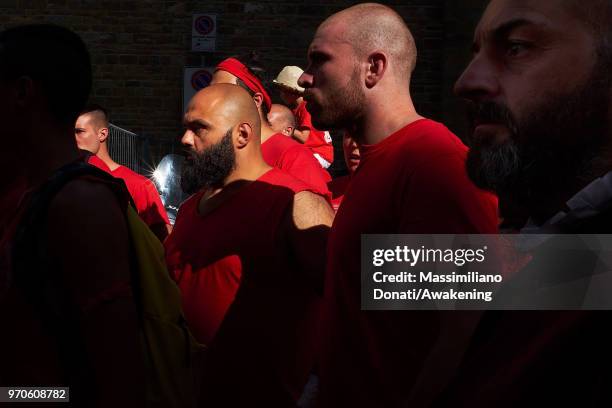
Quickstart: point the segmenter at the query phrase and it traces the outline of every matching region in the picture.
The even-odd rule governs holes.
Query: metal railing
[[[150,164],[149,142],[147,137],[136,134],[109,123],[109,128],[108,147],[111,158],[118,163],[129,168],[137,173],[146,175],[146,173],[150,168]]]

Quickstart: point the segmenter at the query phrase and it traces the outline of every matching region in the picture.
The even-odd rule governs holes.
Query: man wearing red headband
[[[261,123],[261,148],[264,159],[270,165],[281,169],[300,180],[315,188],[317,192],[329,197],[327,183],[330,179],[329,174],[321,167],[308,148],[287,137],[280,133],[275,132],[270,126],[267,117],[272,104],[270,96],[264,87],[261,80],[256,74],[264,71],[246,58],[238,57],[246,62],[243,62],[236,58],[229,58],[219,63],[213,76],[211,84],[222,83],[236,84],[244,88],[251,94],[259,112]]]

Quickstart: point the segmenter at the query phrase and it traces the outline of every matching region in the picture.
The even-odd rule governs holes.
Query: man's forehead
[[[566,0],[492,0],[487,7],[475,31],[475,40],[478,41],[488,36],[497,30],[507,25],[519,22],[523,24],[530,24],[542,26],[559,26],[571,16],[566,5]]]
[[[309,48],[309,52],[316,51],[323,51],[329,49],[333,49],[344,46],[350,46],[346,33],[346,26],[342,21],[335,21],[326,22],[320,26],[317,30]]]
[[[189,104],[187,110],[184,115],[184,122],[187,123],[196,122],[194,121],[201,120],[207,116],[207,110],[205,105],[204,101],[200,101],[199,102],[197,98],[193,98]]]
[[[76,122],[80,125],[83,126],[87,125],[91,122],[93,118],[91,114],[92,113],[84,113],[78,117]]]
[[[214,127],[219,123],[227,120],[227,114],[223,100],[217,97],[203,93],[196,95],[191,101],[184,116],[184,124],[199,122],[209,127]]]

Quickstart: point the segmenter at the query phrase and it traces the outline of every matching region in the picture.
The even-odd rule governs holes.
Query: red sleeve
[[[309,150],[301,146],[297,146],[286,151],[281,162],[281,169],[288,173],[299,180],[303,181],[315,189],[317,193],[322,195],[330,202],[331,196],[327,187],[327,182],[332,179],[329,175],[320,165]]]
[[[297,127],[300,128],[307,128],[311,130],[313,129],[313,127],[310,114],[304,107],[301,111],[300,109],[300,114]]]
[[[465,160],[463,155],[457,154],[449,154],[441,156],[420,164],[412,174],[408,175],[407,187],[401,199],[402,214],[398,233],[409,232],[413,233],[482,234],[494,234],[498,232],[497,200],[495,196],[479,189],[469,180],[465,168]]]
[[[138,208],[139,214],[148,226],[159,224],[168,224],[170,223],[158,192],[154,185],[150,180],[146,180],[142,185],[142,193],[143,197],[141,197],[142,201],[147,203],[145,208]]]
[[[310,122],[310,115],[308,111],[306,110],[304,101],[302,102],[294,112],[294,115],[296,119],[296,126],[297,128],[306,127],[310,128],[313,126]]]

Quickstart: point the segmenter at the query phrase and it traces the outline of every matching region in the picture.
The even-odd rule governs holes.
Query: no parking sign
[[[209,85],[214,71],[214,67],[184,67],[183,109],[183,113],[185,111],[190,99],[194,96],[196,92]]]
[[[196,71],[191,75],[191,83],[192,87],[196,92],[210,84],[212,78],[212,74],[209,69],[200,69]]]
[[[217,21],[217,14],[194,14],[192,21],[192,51],[201,52],[214,52],[216,45]]]
[[[193,30],[192,34],[196,36],[201,36],[214,35],[216,31],[216,17],[206,14],[194,16],[193,26]]]

